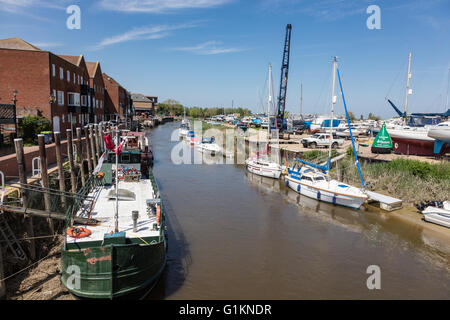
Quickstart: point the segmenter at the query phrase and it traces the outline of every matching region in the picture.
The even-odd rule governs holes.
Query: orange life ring
[[[89,229],[81,227],[72,227],[67,230],[67,234],[71,237],[76,238],[81,238],[86,237],[91,235],[91,231]]]
[[[161,217],[161,209],[160,205],[157,206],[156,215],[156,222],[159,226],[160,223]]]

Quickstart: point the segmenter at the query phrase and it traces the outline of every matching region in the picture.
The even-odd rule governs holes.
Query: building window
[[[64,78],[64,74],[63,69],[64,68],[60,67],[60,79],[63,80]]]
[[[80,94],[76,93],[73,93],[69,92],[68,95],[68,105],[71,106],[80,106]]]
[[[70,71],[67,71],[67,82],[70,82]]]
[[[81,78],[81,83],[84,84],[84,79],[82,75]]]
[[[65,116],[63,113],[62,118],[62,123],[66,122],[65,121]]]
[[[81,97],[81,105],[83,106],[87,106],[87,97],[88,96],[84,95],[82,96]]]
[[[55,100],[57,98],[57,94],[55,89],[53,89],[52,96]]]
[[[56,75],[56,69],[55,64],[52,64],[52,76],[55,77]]]
[[[64,92],[62,91],[58,91],[57,94],[58,105],[63,106],[64,104]]]
[[[74,72],[73,77],[73,83],[76,84],[76,75]]]
[[[81,76],[77,75],[78,79],[78,84],[80,84],[80,77]]]

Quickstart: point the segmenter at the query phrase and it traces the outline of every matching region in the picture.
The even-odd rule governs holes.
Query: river
[[[150,295],[149,299],[420,299],[450,299],[450,244],[435,238],[433,234],[413,225],[389,218],[389,214],[382,214],[365,209],[354,210],[323,203],[301,196],[284,186],[283,181],[264,178],[248,173],[243,165],[174,164],[171,160],[171,149],[180,142],[171,140],[172,131],[178,128],[179,123],[175,122],[160,126],[148,132],[155,156],[154,172],[161,190],[168,220],[169,245],[167,266],[159,282]],[[381,289],[368,290],[367,279],[371,276],[366,269],[373,265],[380,267]]]

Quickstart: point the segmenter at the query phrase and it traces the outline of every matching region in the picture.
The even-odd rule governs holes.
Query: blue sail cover
[[[322,128],[328,128],[330,127],[331,119],[327,119],[323,121],[321,125]],[[335,128],[333,127],[338,127],[341,121],[342,120],[337,119],[333,119],[333,123],[332,127]]]
[[[307,161],[296,158],[295,161],[301,163],[302,163],[311,167],[316,168],[323,171],[323,172],[327,172],[330,168],[331,166],[331,162],[329,158],[326,165],[321,165],[308,162]]]

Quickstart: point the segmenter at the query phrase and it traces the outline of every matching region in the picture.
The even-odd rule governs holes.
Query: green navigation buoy
[[[387,131],[385,123],[384,122],[380,131],[375,138],[371,148],[371,152],[373,153],[384,154],[390,153],[393,149],[393,144],[389,134]]]

